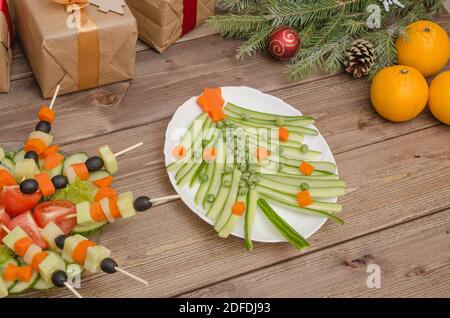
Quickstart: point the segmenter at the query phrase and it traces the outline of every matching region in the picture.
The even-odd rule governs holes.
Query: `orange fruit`
[[[432,82],[430,87],[429,98],[428,104],[432,113],[437,119],[446,124],[450,126],[450,71],[446,71],[438,75]]]
[[[398,122],[402,122],[410,120],[414,118],[421,113],[427,103],[429,90],[427,82],[420,72],[413,67],[397,65],[385,68],[378,72],[372,81],[371,92],[371,100],[374,107],[381,116],[391,121]]]
[[[448,63],[450,52],[450,44],[447,32],[440,26],[434,22],[422,20],[410,24],[406,29],[406,37],[399,36],[396,42],[398,57],[398,64],[410,66],[414,67],[426,77],[437,73]]]

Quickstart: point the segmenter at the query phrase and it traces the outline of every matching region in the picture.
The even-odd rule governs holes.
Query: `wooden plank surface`
[[[254,252],[246,253],[241,239],[220,240],[211,228],[180,202],[166,204],[138,217],[111,225],[100,235],[100,242],[111,248],[116,258],[123,267],[150,281],[149,288],[141,287],[124,277],[101,274],[84,278],[82,290],[83,295],[93,297],[228,296],[331,296],[339,292],[341,296],[369,296],[373,293],[364,286],[364,269],[348,271],[347,267],[331,271],[341,259],[350,262],[373,254],[389,270],[388,283],[376,295],[449,295],[447,290],[436,279],[450,274],[447,252],[437,253],[448,244],[441,231],[449,222],[445,209],[450,208],[448,184],[450,180],[449,128],[438,123],[426,112],[408,124],[389,124],[373,112],[368,98],[369,84],[346,75],[318,76],[299,84],[288,83],[282,73],[284,65],[263,55],[239,63],[233,58],[238,41],[226,41],[207,33],[177,44],[162,56],[140,45],[137,62],[137,78],[133,81],[64,96],[58,101],[58,118],[55,128],[56,140],[68,152],[84,150],[94,153],[98,146],[108,142],[114,149],[121,149],[137,141],[144,141],[146,145],[121,159],[121,173],[117,179],[118,191],[133,190],[138,195],[160,196],[174,193],[164,169],[162,154],[165,130],[170,116],[181,103],[207,85],[249,85],[282,98],[305,113],[319,116],[317,125],[326,138],[336,156],[340,172],[354,191],[343,199],[345,226],[328,223],[311,238],[312,248],[302,255],[287,244],[257,244]],[[35,123],[35,111],[42,100],[34,79],[21,70],[11,93],[0,97],[0,108],[3,115],[2,140],[21,140]],[[433,261],[428,264],[434,274],[424,275],[412,264],[427,264],[421,253],[433,256]],[[403,279],[401,268],[406,266],[430,280]],[[72,297],[65,291],[28,294],[36,297]],[[449,31],[450,20],[447,16],[440,21]],[[410,251],[413,255],[397,254],[401,250]],[[298,274],[304,265],[308,275]],[[421,241],[433,246],[428,251]],[[412,290],[398,286],[402,282]],[[420,247],[414,252],[414,243]],[[87,120],[89,125],[79,126]],[[334,284],[325,286],[328,280]]]

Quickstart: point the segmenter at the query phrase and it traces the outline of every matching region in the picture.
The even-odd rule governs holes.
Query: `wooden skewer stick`
[[[157,206],[163,203],[165,203],[171,201],[177,200],[181,198],[181,195],[170,195],[172,196],[160,197],[162,198],[151,199],[150,202],[151,202],[153,206]]]
[[[2,230],[6,232],[8,235],[10,232],[10,230],[3,224],[0,225],[0,226]]]
[[[53,109],[54,105],[60,89],[61,85],[59,84],[56,88],[55,92],[52,99],[51,103],[49,107],[49,109]]]
[[[113,155],[116,157],[118,157],[123,155],[130,151],[131,151],[139,147],[140,147],[145,143],[141,142],[137,144],[130,147],[119,152]]]
[[[115,269],[116,271],[121,273],[145,285],[146,286],[150,285],[149,284],[148,282],[128,272],[124,270],[119,267],[116,266]]]

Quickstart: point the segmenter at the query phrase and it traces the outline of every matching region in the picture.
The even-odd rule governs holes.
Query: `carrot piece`
[[[77,263],[81,265],[83,265],[85,261],[87,253],[88,248],[96,246],[97,245],[93,242],[88,240],[84,240],[77,244],[77,245],[73,251],[72,254],[72,259]]]
[[[58,153],[52,153],[48,155],[45,160],[44,167],[45,170],[49,170],[54,168],[58,166],[64,159],[64,156]]]
[[[287,128],[283,127],[279,127],[279,140],[282,141],[288,141],[289,135],[289,130]]]
[[[12,281],[16,280],[17,276],[17,272],[19,267],[14,264],[10,263],[9,263],[3,273],[3,278],[7,281]]]
[[[99,222],[104,221],[106,220],[106,216],[104,215],[103,211],[99,202],[93,202],[95,203],[91,204],[90,211],[91,216],[94,221]]]
[[[17,280],[25,282],[30,282],[31,278],[32,278],[33,270],[32,266],[22,266],[18,268],[16,274]]]
[[[236,201],[238,202],[235,202],[232,208],[232,214],[239,215],[237,216],[242,216],[244,214],[246,207],[245,203],[241,201]]]
[[[48,147],[40,154],[40,158],[42,159],[46,159],[50,154],[57,153],[59,152],[60,148],[58,145],[52,145]]]
[[[314,203],[313,202],[313,201],[308,190],[306,190],[304,191],[298,192],[296,196],[297,197],[297,201],[300,207],[306,207]]]
[[[90,174],[88,169],[85,163],[79,163],[72,165],[72,166],[76,174],[80,179],[84,181],[88,179]]]
[[[311,176],[313,172],[316,169],[312,165],[308,163],[303,161],[300,166],[299,168],[300,170],[304,175]]]
[[[179,145],[177,145],[173,148],[172,152],[172,156],[176,159],[179,159],[185,156],[185,152],[186,152],[184,147]]]
[[[110,187],[113,183],[113,177],[111,176],[109,176],[95,181],[92,183],[98,187]]]
[[[46,172],[35,175],[35,179],[38,183],[39,184],[39,188],[43,196],[48,196],[53,195],[56,191],[56,190],[50,177],[47,173]]]
[[[117,192],[113,188],[107,187],[101,187],[97,192],[95,198],[96,201],[99,201],[104,198],[110,198],[115,197],[117,196]]]
[[[12,186],[17,184],[17,183],[14,178],[6,169],[2,169],[1,171],[0,169],[0,191],[2,191],[4,186]]]
[[[225,115],[222,109],[214,109],[209,112],[209,114],[212,120],[215,122],[221,121],[225,119]]]
[[[271,156],[271,152],[266,148],[265,147],[261,147],[256,149],[256,153],[258,160],[263,160]]]
[[[109,198],[109,207],[111,215],[116,219],[122,218],[121,217],[120,211],[117,204],[117,197],[112,197],[114,198]]]
[[[49,122],[51,124],[54,122],[55,114],[53,110],[52,110],[47,106],[42,106],[39,111],[38,116],[40,120]]]
[[[203,157],[205,161],[213,161],[216,157],[217,156],[216,152],[216,148],[212,147],[208,147],[207,149],[206,147],[203,153]]]
[[[209,112],[211,109],[211,105],[207,97],[208,96],[202,95],[200,96],[199,96],[197,100],[197,104],[201,107],[204,112]]]
[[[38,253],[33,256],[31,265],[34,270],[38,272],[39,272],[39,266],[42,261],[49,255],[48,252],[42,251],[43,252]]]
[[[42,140],[35,138],[31,138],[33,139],[29,139],[25,145],[24,149],[26,152],[33,151],[37,154],[39,155],[43,153],[47,147],[47,146]]]
[[[222,107],[224,103],[224,100],[222,96],[222,92],[220,87],[216,88],[205,88],[203,92],[203,95],[207,97],[212,103],[215,107]]]
[[[23,257],[28,249],[33,243],[33,241],[32,239],[28,237],[24,237],[15,242],[14,247],[14,251],[16,255]]]

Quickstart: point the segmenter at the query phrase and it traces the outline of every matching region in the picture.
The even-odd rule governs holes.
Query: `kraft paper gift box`
[[[57,85],[61,84],[61,94],[78,91],[134,78],[136,52],[137,30],[136,20],[126,5],[123,15],[110,11],[106,13],[99,10],[98,6],[82,4],[83,0],[15,0],[16,27],[22,46],[45,98],[51,97]],[[65,5],[60,2],[75,2],[81,5]]]
[[[14,32],[13,27],[11,5],[8,1],[4,0],[0,0],[0,92],[9,92],[10,88],[11,65],[12,61],[12,48],[14,37]]]
[[[214,14],[215,0],[126,0],[137,21],[140,39],[161,53],[182,36],[190,31],[205,21],[210,16]]]

